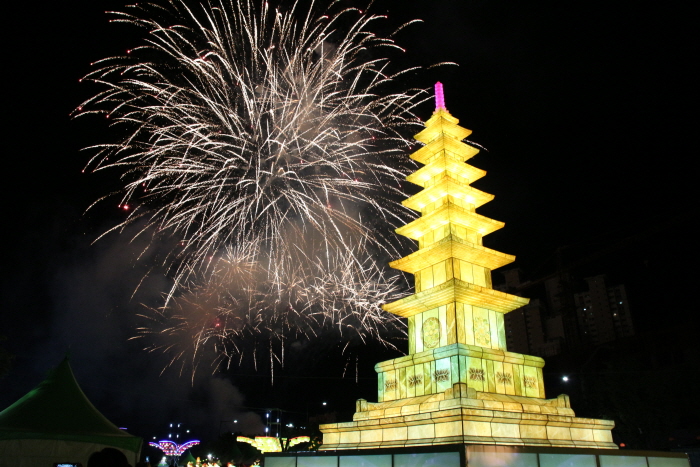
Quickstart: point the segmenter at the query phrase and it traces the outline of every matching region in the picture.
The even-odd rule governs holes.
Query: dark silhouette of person
[[[93,453],[90,457],[87,464],[87,467],[131,467],[124,453],[115,448],[108,447]]]

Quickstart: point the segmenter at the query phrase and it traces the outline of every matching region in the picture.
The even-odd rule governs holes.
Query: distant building
[[[532,349],[544,349],[546,345],[543,321],[546,315],[546,309],[539,299],[531,299],[529,304],[505,315],[505,320],[506,341],[508,350],[513,352],[540,355]],[[506,281],[504,285],[495,288],[502,291],[512,293],[523,285],[520,280],[521,270],[516,268],[502,271]]]
[[[574,294],[578,324],[585,342],[596,345],[634,335],[634,331],[624,284],[607,287],[604,274],[585,279],[588,285],[588,291]]]
[[[565,337],[562,316],[558,315],[559,316],[548,317],[545,321],[545,330],[546,342],[539,353],[532,353],[535,355],[546,357],[557,355],[561,353]]]
[[[570,284],[571,280],[567,275],[566,280],[562,280],[563,276],[558,275],[549,278],[544,281],[546,294],[546,300],[550,311],[552,315],[560,315],[567,306],[568,291],[566,286]]]
[[[507,314],[505,319],[506,341],[508,350],[516,353],[535,354],[534,349],[539,349],[544,347],[545,343],[545,337],[542,320],[544,313],[544,308],[539,299],[533,299],[529,304]]]
[[[509,313],[505,316],[506,341],[508,350],[515,352],[547,357],[559,354],[566,350],[576,350],[582,346],[596,345],[634,335],[634,330],[624,285],[607,286],[603,275],[586,278],[587,291],[575,293],[574,286],[581,290],[580,281],[575,281],[569,274],[560,274],[535,283],[544,283],[544,300],[532,298],[530,304]],[[521,271],[517,269],[502,271],[506,283],[494,288],[503,292],[526,295],[531,291],[530,282],[520,282]]]
[[[559,339],[560,346],[562,351],[577,351],[584,343],[582,336],[582,331],[578,323],[574,298],[574,293],[577,282],[571,274],[565,272],[561,272],[545,280],[545,286],[549,311],[549,317],[552,321],[548,327],[556,333],[551,335],[552,339]]]

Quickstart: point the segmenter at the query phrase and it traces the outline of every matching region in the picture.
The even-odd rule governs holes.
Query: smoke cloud
[[[73,253],[65,262],[57,267],[51,286],[53,308],[50,320],[50,336],[34,358],[36,374],[41,374],[58,364],[67,351],[77,380],[90,400],[112,422],[147,440],[166,436],[169,423],[182,423],[194,439],[212,438],[233,427],[232,420],[237,419],[236,430],[248,433],[261,433],[264,429],[258,414],[241,409],[245,401],[240,391],[224,376],[205,369],[196,373],[181,373],[175,365],[169,367],[169,355],[144,351],[147,338],[133,339],[137,328],[144,324],[140,315],[145,306],[155,306],[162,301],[162,294],[170,285],[164,274],[156,269],[150,270],[163,253],[151,245],[148,238],[133,239],[132,232],[125,232],[83,247],[79,254]]]

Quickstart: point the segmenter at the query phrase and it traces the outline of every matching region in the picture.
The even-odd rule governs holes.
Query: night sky
[[[444,83],[447,109],[474,133],[470,139],[487,148],[469,162],[489,173],[474,186],[497,196],[478,212],[506,223],[506,227],[484,239],[487,247],[515,255],[526,279],[537,279],[555,271],[555,251],[562,250],[564,264],[577,264],[577,275],[607,273],[612,283],[626,283],[636,330],[647,334],[684,323],[697,323],[696,230],[696,170],[694,66],[697,56],[688,11],[634,2],[526,2],[460,1],[406,2],[377,0],[374,13],[388,12],[391,27],[416,17],[426,21],[403,31],[396,39],[407,51],[396,63],[406,67],[452,60],[460,64],[420,74],[407,85],[429,88],[437,79]],[[166,423],[184,421],[200,438],[218,434],[235,417],[248,429],[259,428],[254,408],[277,407],[301,413],[351,412],[357,397],[375,400],[373,364],[398,355],[371,344],[346,356],[333,351],[338,343],[320,342],[291,358],[272,385],[269,370],[233,369],[222,375],[198,374],[195,379],[164,368],[165,358],[140,351],[143,343],[126,340],[135,333],[139,303],[157,300],[163,284],[154,277],[134,299],[130,297],[148,265],[134,259],[139,246],[115,235],[93,245],[91,241],[121,218],[117,209],[82,214],[93,201],[119,185],[116,175],[82,175],[88,155],[79,149],[105,140],[104,124],[96,119],[70,120],[69,113],[96,89],[77,81],[90,70],[90,62],[138,45],[138,35],[131,29],[109,24],[105,10],[120,9],[122,1],[73,1],[16,4],[6,19],[17,26],[5,50],[5,109],[3,223],[4,250],[0,320],[1,346],[15,356],[12,369],[1,382],[0,410],[31,389],[70,351],[73,369],[86,394],[109,419],[143,437],[162,436]],[[428,103],[418,112],[425,121],[433,110]]]

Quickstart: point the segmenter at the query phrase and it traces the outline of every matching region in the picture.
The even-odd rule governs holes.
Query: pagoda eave
[[[462,177],[470,183],[472,183],[486,175],[486,171],[458,161],[443,154],[436,160],[407,176],[406,180],[419,186],[426,187],[433,178],[441,173],[450,172]]]
[[[493,270],[511,263],[515,260],[515,256],[503,253],[475,244],[454,236],[449,236],[427,247],[421,249],[403,258],[389,263],[392,268],[413,274],[438,262],[453,257],[479,265]]]
[[[459,225],[476,232],[483,236],[487,235],[503,227],[505,223],[488,218],[462,208],[452,203],[448,203],[427,214],[426,214],[395,230],[397,234],[416,240],[420,239],[426,232],[436,229],[444,225],[450,224]]]
[[[461,183],[445,172],[438,182],[403,201],[403,205],[413,210],[420,211],[427,205],[445,196],[449,195],[461,200],[474,206],[475,209],[494,199],[494,195],[482,191]]]
[[[445,151],[450,153],[454,156],[458,157],[461,162],[468,160],[477,154],[479,150],[471,146],[443,134],[440,134],[430,142],[410,155],[411,159],[424,164],[429,164],[434,157]]]
[[[402,317],[408,317],[452,303],[457,302],[482,307],[497,312],[505,314],[528,304],[529,299],[508,294],[488,288],[469,283],[453,278],[439,285],[388,304],[382,306],[383,310]]]
[[[441,111],[429,119],[430,125],[415,135],[413,139],[427,144],[441,134],[447,134],[460,141],[469,136],[473,131],[457,125],[458,120],[445,111]]]
[[[457,125],[459,123],[459,119],[451,115],[451,113],[444,108],[440,108],[435,110],[429,119],[425,122],[425,126],[429,127],[437,123],[441,120]]]

